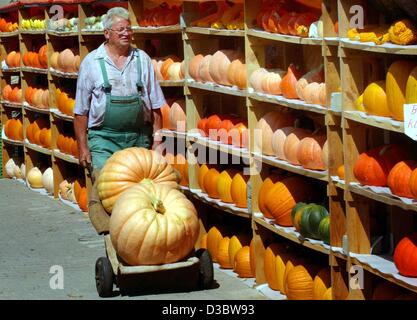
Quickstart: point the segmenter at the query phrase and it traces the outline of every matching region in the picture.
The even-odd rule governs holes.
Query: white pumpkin
[[[322,38],[323,36],[323,22],[320,20],[311,24],[309,30],[309,37],[312,38]]]
[[[21,175],[22,175],[22,179],[25,179],[26,177],[26,168],[24,163],[22,163],[20,167]]]
[[[16,165],[13,159],[11,157],[6,163],[5,167],[6,173],[8,177],[13,178],[14,176],[14,168]]]
[[[169,67],[167,72],[168,74],[168,79],[174,81],[183,79],[181,77],[181,62],[173,62]]]
[[[19,166],[15,165],[14,170],[14,177],[16,177],[18,179],[22,179],[22,175],[21,170]]]
[[[27,182],[31,188],[43,188],[42,177],[42,173],[39,169],[38,167],[32,167],[34,168],[30,169],[27,175]]]
[[[75,195],[74,186],[74,182],[72,182],[69,187],[67,193],[68,200],[76,204],[77,204],[77,201]]]
[[[53,172],[52,168],[48,167],[44,172],[42,178],[42,182],[44,187],[47,191],[48,193],[52,194],[54,190]]]

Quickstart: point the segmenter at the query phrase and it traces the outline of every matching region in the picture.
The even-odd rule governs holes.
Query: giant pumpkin
[[[164,184],[175,188],[177,185],[177,177],[173,167],[169,165],[163,156],[156,152],[142,148],[133,147],[115,152],[107,161],[100,173],[97,186],[99,196],[106,211],[111,213],[115,202],[122,192],[146,178],[153,180],[157,183]]]
[[[112,243],[118,255],[127,263],[131,265],[156,265],[177,262],[184,258],[193,250],[199,234],[199,223],[195,207],[182,192],[169,186],[156,183],[147,179],[133,186],[119,197],[114,206],[109,225],[109,231]]]

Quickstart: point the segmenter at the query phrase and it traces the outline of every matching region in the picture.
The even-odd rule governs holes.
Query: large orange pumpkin
[[[314,268],[310,267],[306,267],[301,265],[296,266],[287,274],[285,291],[288,299],[291,300],[314,300],[313,279],[316,276]]]
[[[97,187],[98,193],[104,207],[107,212],[111,213],[114,205],[121,193],[135,184],[146,178],[171,187],[177,187],[177,177],[172,166],[168,164],[163,156],[156,152],[142,148],[133,147],[115,152],[106,162],[100,173],[98,180]]]
[[[196,209],[192,203],[182,192],[167,185],[159,184],[149,180],[145,180],[133,186],[124,192],[114,206],[109,225],[109,231],[112,243],[118,255],[130,265],[158,265],[176,262],[186,257],[193,250],[198,238],[200,228]]]

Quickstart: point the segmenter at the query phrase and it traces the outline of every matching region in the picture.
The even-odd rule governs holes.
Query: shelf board
[[[337,176],[331,176],[331,180],[334,185],[339,188],[343,190],[344,190],[348,189],[346,188],[346,184],[344,180],[342,180]]]
[[[248,159],[250,158],[250,154],[248,150],[244,148],[239,148],[232,145],[229,145],[225,144],[215,141],[209,139],[198,134],[188,134],[187,137],[189,141],[194,142],[209,148],[217,150],[221,152],[229,154],[238,157]]]
[[[354,193],[374,200],[388,205],[395,206],[399,207],[405,210],[410,210],[416,212],[417,212],[417,204],[409,204],[405,203],[399,199],[390,196],[385,194],[380,194],[367,189],[359,185],[350,184],[348,187],[348,190]]]
[[[14,68],[10,68],[4,69],[2,67],[1,71],[4,73],[16,73],[21,71],[21,67],[12,67]]]
[[[379,53],[395,54],[402,55],[417,55],[417,45],[411,45],[407,46],[397,45],[389,43],[386,43],[382,45],[376,45],[371,42],[366,42],[352,41],[347,38],[343,38],[339,41],[342,48],[357,49],[355,50],[369,51]]]
[[[46,33],[46,29],[40,30],[26,30],[20,29],[20,34],[23,35],[45,35]]]
[[[78,77],[78,73],[67,73],[56,70],[52,68],[50,68],[49,71],[51,75],[62,78],[75,79],[79,78]]]
[[[408,289],[417,293],[417,279],[415,278],[401,276],[398,271],[395,265],[390,256],[381,256],[365,254],[356,254],[350,253],[352,263],[358,265],[362,267],[366,270],[393,283]]]
[[[77,31],[59,31],[49,30],[48,29],[47,34],[50,35],[58,37],[74,37],[79,35],[79,32]]]
[[[268,229],[273,232],[287,239],[311,249],[328,255],[330,254],[330,246],[325,244],[321,241],[303,238],[295,229],[294,227],[282,227],[275,224],[270,218],[269,221],[259,216],[263,216],[262,213],[255,213],[253,220],[257,223]]]
[[[61,112],[57,109],[55,108],[51,108],[50,111],[51,114],[57,118],[65,121],[72,122],[74,121],[74,117],[66,115]]]
[[[366,113],[358,111],[344,111],[343,114],[344,118],[358,122],[368,125],[387,130],[397,132],[404,133],[404,122],[395,120],[391,118],[385,117],[379,117],[368,115]]]
[[[186,82],[187,86],[193,88],[203,90],[220,93],[237,96],[242,97],[246,97],[247,93],[246,91],[237,89],[233,89],[232,87],[223,86],[213,83],[203,83],[188,79]]]
[[[46,155],[52,155],[52,150],[48,149],[45,148],[31,143],[26,139],[24,142],[24,145],[25,147],[38,152],[42,153]]]
[[[19,29],[16,30],[12,32],[0,32],[0,38],[5,37],[11,37],[18,36],[20,32],[19,33]]]
[[[48,72],[48,70],[46,69],[36,68],[24,66],[25,67],[21,67],[21,71],[23,72],[27,72],[39,74],[45,74],[45,76]]]
[[[103,36],[104,34],[104,30],[96,30],[82,29],[81,31],[81,35],[88,35],[86,36],[93,35],[99,35]]]
[[[239,208],[231,204],[224,203],[217,199],[213,199],[209,197],[208,196],[208,195],[204,193],[199,190],[193,189],[189,189],[189,193],[195,198],[216,208],[234,215],[246,218],[251,218],[251,214],[249,212],[247,208]]]
[[[282,42],[297,44],[308,45],[320,45],[320,47],[323,43],[323,39],[321,38],[305,38],[296,36],[277,34],[268,32],[258,29],[248,29],[247,31],[247,35],[250,36],[271,40]]]
[[[27,110],[34,112],[36,112],[46,114],[50,114],[50,109],[41,109],[30,105],[26,103],[24,103],[23,106],[24,109]]]
[[[21,110],[23,105],[20,103],[16,103],[3,100],[3,101],[0,102],[4,107],[10,108],[17,109]]]
[[[185,139],[187,137],[187,133],[185,132],[179,132],[166,129],[163,129],[159,132],[161,136],[173,138],[178,138]]]
[[[340,42],[340,38],[338,37],[326,37],[324,38],[324,42],[326,45],[333,46],[339,46]]]
[[[308,104],[303,101],[295,99],[287,99],[282,96],[278,96],[253,92],[248,94],[249,99],[250,98],[261,102],[265,102],[279,105],[287,107],[292,109],[313,112],[325,115],[329,109],[325,107],[318,105],[312,104]]]
[[[275,157],[269,156],[264,155],[259,153],[253,152],[253,156],[255,160],[260,161],[269,165],[276,167],[301,175],[319,180],[323,181],[328,182],[328,171],[318,171],[306,169],[300,166],[296,166],[291,164],[286,161],[280,160]]]
[[[142,27],[138,26],[132,27],[134,33],[137,34],[172,34],[181,33],[182,31],[182,27],[178,24],[176,25],[167,26],[155,27]]]
[[[187,27],[184,32],[191,33],[201,34],[208,35],[231,36],[242,37],[246,36],[245,35],[245,31],[243,30],[237,30],[217,29],[213,28],[193,27]]]
[[[165,80],[163,81],[159,81],[160,86],[163,87],[183,87],[184,85],[184,80]]]
[[[79,165],[79,160],[73,156],[71,155],[66,154],[61,152],[57,149],[54,149],[53,152],[54,157],[58,158],[67,162],[72,163]]]
[[[4,134],[2,137],[3,142],[4,142],[11,145],[19,146],[23,146],[23,142],[21,141],[14,140],[7,138]]]

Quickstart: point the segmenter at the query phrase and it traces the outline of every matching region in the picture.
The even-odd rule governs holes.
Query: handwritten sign
[[[417,140],[417,104],[405,104],[404,107],[404,128],[405,134],[414,140]]]

